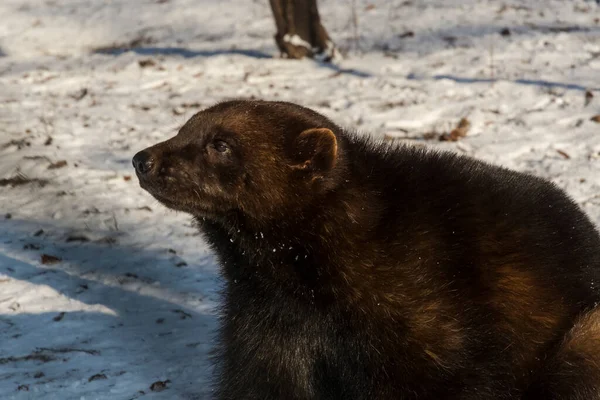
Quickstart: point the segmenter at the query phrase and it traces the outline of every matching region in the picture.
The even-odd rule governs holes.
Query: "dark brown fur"
[[[404,399],[427,400],[447,399],[600,400],[600,311],[595,310],[600,294],[593,282],[600,283],[600,238],[592,223],[562,191],[544,180],[452,154],[384,145],[348,132],[313,111],[287,102],[235,101],[218,104],[195,115],[174,138],[145,150],[134,157],[141,185],[168,207],[192,214],[218,256],[226,282],[217,360],[217,399]]]

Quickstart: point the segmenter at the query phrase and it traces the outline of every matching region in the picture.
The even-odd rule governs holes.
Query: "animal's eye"
[[[225,153],[229,151],[230,149],[229,145],[225,142],[221,140],[216,140],[213,144],[214,149],[218,152],[221,153]]]

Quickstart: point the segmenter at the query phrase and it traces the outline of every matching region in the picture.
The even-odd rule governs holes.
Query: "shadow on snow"
[[[446,74],[436,75],[429,77],[420,77],[415,74],[409,74],[407,77],[408,80],[450,80],[459,83],[471,84],[480,83],[490,83],[506,81],[524,85],[535,86],[550,88],[559,88],[569,90],[576,90],[580,91],[593,90],[595,91],[600,90],[600,87],[595,88],[585,87],[581,85],[575,84],[556,82],[544,80],[530,79],[521,79],[509,80],[485,78],[472,78],[455,76]]]
[[[215,329],[216,318],[210,309],[210,301],[200,298],[199,286],[213,287],[218,284],[208,266],[213,264],[210,255],[196,265],[180,268],[173,267],[173,260],[158,250],[147,250],[113,244],[83,243],[60,243],[49,238],[32,236],[40,226],[27,221],[10,220],[0,235],[0,273],[13,279],[36,285],[35,290],[48,291],[48,296],[57,297],[55,291],[66,297],[61,303],[70,304],[75,301],[94,306],[94,311],[70,311],[57,309],[48,312],[11,314],[7,305],[14,301],[6,294],[0,296],[6,310],[0,317],[0,387],[12,381],[15,392],[20,384],[28,384],[34,391],[37,384],[51,388],[45,398],[68,399],[67,390],[76,398],[87,393],[121,393],[129,399],[141,390],[146,392],[154,381],[169,379],[172,383],[171,395],[187,393],[185,399],[207,394],[210,373],[209,352]],[[63,262],[52,265],[42,265],[39,261],[43,252],[63,258]],[[96,374],[104,374],[107,379],[87,381]],[[33,244],[40,249],[24,250],[26,244]],[[42,302],[46,293],[35,293]],[[68,386],[77,385],[76,394]]]

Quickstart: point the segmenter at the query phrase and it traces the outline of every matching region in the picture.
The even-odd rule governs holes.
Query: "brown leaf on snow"
[[[58,263],[62,261],[62,259],[58,257],[46,254],[42,254],[41,257],[41,263],[49,265]]]
[[[88,379],[88,382],[90,382],[98,380],[104,380],[108,379],[106,375],[104,374],[96,374],[92,376]]]
[[[166,380],[164,381],[157,381],[151,384],[153,385],[150,386],[150,390],[156,392],[160,392],[168,388],[167,387],[167,386],[170,382],[170,380]]]
[[[71,235],[66,238],[66,242],[89,242],[90,240],[87,236],[83,235]]]
[[[568,159],[570,159],[571,158],[569,154],[561,150],[557,149],[558,154],[560,154],[563,158]]]
[[[87,88],[83,88],[77,92],[70,95],[70,97],[78,101],[83,99],[89,92]]]
[[[57,315],[58,316],[53,317],[53,321],[57,322],[61,321],[64,317],[65,316],[65,312],[62,312]]]
[[[202,104],[198,102],[193,102],[191,103],[183,103],[182,102],[181,107],[188,108],[201,108],[202,106]]]
[[[156,62],[152,59],[143,59],[145,60],[140,60],[138,61],[138,65],[142,68],[144,68],[154,66],[156,65]]]
[[[67,166],[67,161],[65,160],[60,160],[56,162],[51,164],[46,168],[50,170],[53,169],[58,169]]]
[[[451,131],[450,133],[442,134],[439,138],[440,141],[457,141],[461,138],[466,136],[469,129],[471,125],[468,119],[462,118],[459,122],[456,128]]]
[[[592,92],[590,90],[586,90],[585,95],[585,99],[584,106],[586,106],[590,104],[594,96]]]
[[[600,114],[598,115],[596,115],[591,118],[591,121],[593,121],[597,123],[600,123]]]

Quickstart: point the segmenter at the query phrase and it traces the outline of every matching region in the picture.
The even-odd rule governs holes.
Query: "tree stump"
[[[335,47],[327,32],[321,23],[316,0],[269,0],[275,21],[277,32],[275,35],[275,40],[282,56],[294,59],[300,59],[306,57],[315,58],[324,61],[330,61],[334,54]]]

